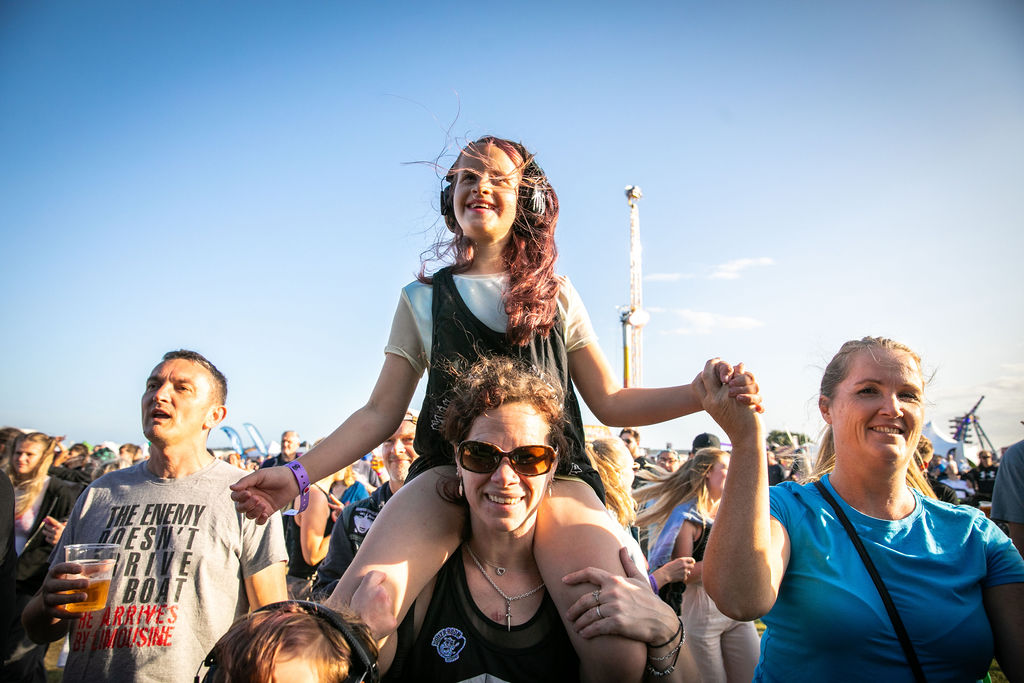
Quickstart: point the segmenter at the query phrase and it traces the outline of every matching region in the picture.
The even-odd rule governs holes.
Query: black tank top
[[[563,321],[559,312],[550,334],[545,338],[535,334],[527,345],[521,346],[510,343],[505,333],[495,332],[473,315],[456,288],[449,266],[434,274],[432,289],[432,339],[430,364],[426,393],[417,425],[414,446],[420,457],[411,465],[409,478],[434,466],[454,464],[454,453],[451,445],[444,441],[439,432],[455,373],[468,367],[479,358],[489,354],[521,359],[561,382],[564,394],[565,429],[570,449],[569,457],[560,459],[558,473],[577,477],[587,482],[604,501],[604,488],[599,475],[591,465],[584,451],[585,439],[580,409],[569,373]]]
[[[398,645],[393,665],[384,679],[385,683],[430,681],[440,683],[474,680],[488,674],[498,680],[561,683],[579,680],[578,659],[553,602],[546,593],[538,611],[527,623],[507,629],[505,624],[491,621],[474,603],[467,584],[461,547],[441,568],[419,635],[413,639],[415,606],[411,609],[397,631]]]
[[[691,557],[697,562],[703,561],[705,552],[713,523],[702,517],[702,531],[701,535],[693,549]]]

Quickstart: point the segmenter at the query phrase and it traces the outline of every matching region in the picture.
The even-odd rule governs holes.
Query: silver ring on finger
[[[595,600],[595,604],[598,605],[600,604],[600,592],[601,592],[600,588],[593,591],[592,594]]]
[[[596,607],[596,612],[599,619],[604,617],[602,616],[600,609],[600,605],[599,603]]]

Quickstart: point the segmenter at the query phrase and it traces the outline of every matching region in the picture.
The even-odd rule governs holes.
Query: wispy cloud
[[[1019,377],[1000,377],[992,380],[992,385],[1000,389],[1006,390],[1019,396],[1024,392],[1024,377],[1017,376]]]
[[[760,257],[758,258],[750,258],[738,259],[714,266],[713,270],[709,277],[711,279],[738,279],[741,271],[753,266],[768,266],[774,264],[774,260],[769,257]]]
[[[666,331],[667,334],[688,335],[696,335],[709,334],[719,329],[732,330],[747,330],[762,327],[765,323],[754,318],[743,316],[731,316],[709,312],[695,311],[687,309],[678,309],[674,312],[683,319],[683,326]]]
[[[644,280],[651,282],[673,282],[685,279],[693,279],[696,275],[685,273],[655,273],[644,276]]]

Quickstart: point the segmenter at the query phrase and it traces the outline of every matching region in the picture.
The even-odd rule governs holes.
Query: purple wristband
[[[308,506],[310,495],[309,497],[310,480],[304,466],[298,460],[294,460],[286,465],[295,477],[300,490],[300,503],[299,508],[286,511],[284,515],[294,515],[305,510]]]
[[[656,580],[653,574],[649,574],[649,581],[652,588],[655,594],[658,594],[659,588]]]

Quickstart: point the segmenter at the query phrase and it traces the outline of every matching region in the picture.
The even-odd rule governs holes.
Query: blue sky
[[[4,318],[0,422],[90,440],[141,441],[138,403],[144,379],[163,351],[191,347],[209,356],[230,378],[228,424],[255,423],[269,439],[292,427],[309,440],[325,434],[365,401],[378,371],[399,289],[411,279],[438,228],[436,159],[445,165],[460,141],[490,133],[523,140],[537,155],[560,196],[559,268],[580,290],[613,368],[621,369],[617,306],[628,303],[628,213],[623,186],[640,185],[646,303],[653,315],[645,334],[645,381],[650,385],[686,383],[714,355],[747,362],[762,380],[767,426],[815,434],[822,425],[814,403],[821,369],[844,340],[869,334],[891,336],[917,348],[931,372],[928,415],[943,425],[983,396],[982,424],[998,447],[1024,438],[1024,323],[1019,296],[1024,284],[1024,6],[1014,1],[795,2],[580,4],[175,2],[58,2],[3,2],[0,13],[0,228],[5,259],[0,297]],[[684,444],[714,424],[698,415],[642,430],[644,445]]]

